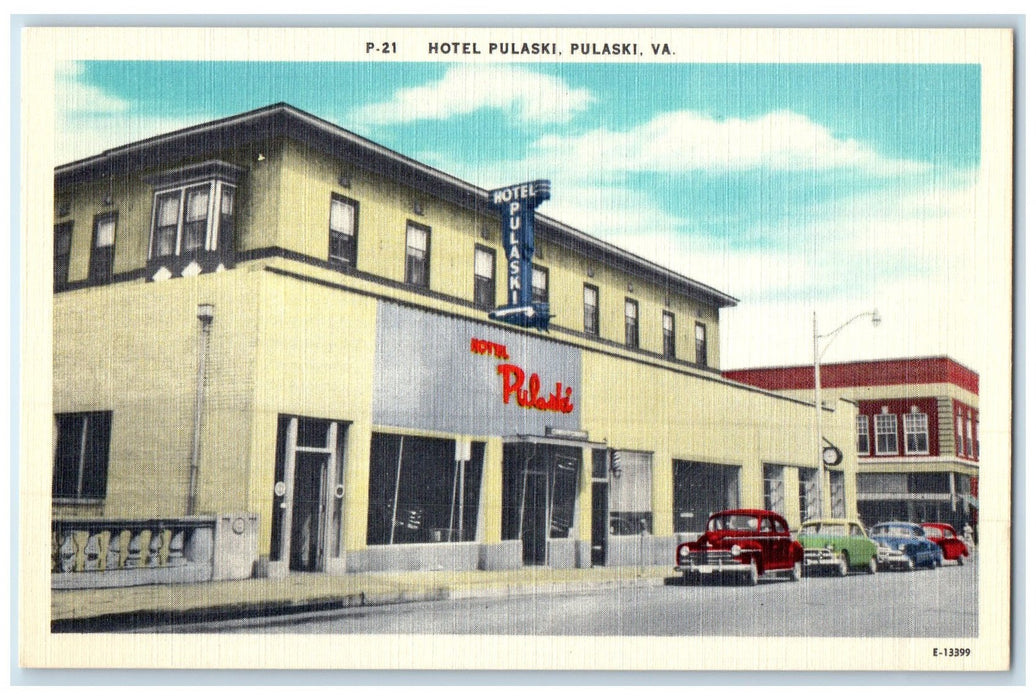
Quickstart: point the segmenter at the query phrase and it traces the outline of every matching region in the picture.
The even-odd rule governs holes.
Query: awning
[[[505,444],[512,444],[517,443],[541,445],[539,444],[558,446],[601,449],[607,449],[607,443],[551,436],[535,435],[515,435],[513,436],[504,436],[502,439]]]

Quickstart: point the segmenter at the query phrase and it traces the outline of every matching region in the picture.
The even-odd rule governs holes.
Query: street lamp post
[[[878,309],[872,311],[860,313],[846,321],[832,331],[824,334],[819,333],[816,312],[813,312],[813,354],[816,456],[818,472],[821,478],[821,503],[822,515],[831,516],[829,475],[823,456],[824,448],[822,430],[821,384],[820,363],[823,356],[839,332],[858,319],[865,317],[870,317],[874,326],[880,325],[881,319]],[[820,341],[825,338],[829,339],[824,347],[820,349]],[[823,504],[827,504],[826,509]]]

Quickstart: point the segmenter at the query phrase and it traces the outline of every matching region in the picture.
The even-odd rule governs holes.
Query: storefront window
[[[764,508],[778,513],[784,515],[785,511],[784,484],[784,466],[769,464],[764,466]]]
[[[475,537],[484,449],[484,443],[471,443],[470,456],[453,440],[374,433],[371,442],[367,544],[389,544],[473,541]]]
[[[821,516],[819,473],[817,469],[808,469],[804,468],[799,470],[799,500],[801,523]]]
[[[831,512],[831,516],[837,518],[842,518],[846,517],[846,509],[845,486],[844,472],[838,471],[831,471],[829,476],[830,482]]]
[[[612,535],[629,535],[652,531],[651,490],[652,454],[643,452],[617,451],[612,454],[612,462],[609,475],[610,531]]]

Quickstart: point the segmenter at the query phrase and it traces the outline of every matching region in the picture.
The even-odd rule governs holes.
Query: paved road
[[[978,633],[977,568],[973,559],[964,566],[949,565],[940,569],[851,575],[847,578],[809,577],[797,583],[763,580],[755,587],[735,585],[672,586],[620,586],[580,592],[560,588],[555,592],[492,598],[472,598],[353,609],[332,613],[274,617],[152,631],[249,633],[400,634],[425,634],[707,636],[972,637]]]

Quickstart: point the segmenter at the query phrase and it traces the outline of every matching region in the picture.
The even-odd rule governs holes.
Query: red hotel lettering
[[[497,359],[506,360],[510,359],[508,354],[506,345],[504,345],[485,340],[474,338],[471,339],[471,352],[475,354],[491,356],[495,356]]]
[[[573,412],[574,407],[571,401],[572,391],[571,387],[562,388],[562,382],[556,382],[554,390],[547,398],[539,395],[541,381],[538,374],[533,373],[529,376],[527,389],[523,388],[526,377],[525,373],[520,367],[510,364],[499,364],[496,371],[503,377],[503,403],[509,404],[510,398],[514,396],[518,405],[523,408],[533,408],[537,410],[567,413]]]

